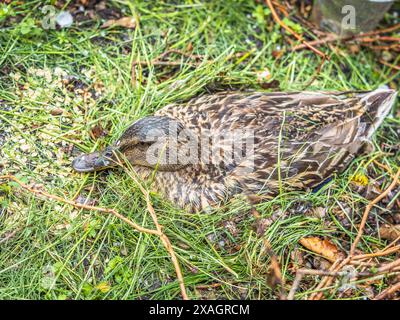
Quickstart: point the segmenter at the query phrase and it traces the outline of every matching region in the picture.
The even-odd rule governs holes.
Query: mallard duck
[[[154,115],[143,118],[133,123],[114,144],[104,150],[79,156],[73,162],[73,168],[79,172],[97,171],[116,166],[122,157],[127,160],[143,179],[151,179],[153,188],[178,206],[194,211],[207,210],[220,204],[239,194],[252,198],[268,199],[282,191],[314,188],[335,173],[341,173],[357,155],[371,151],[371,138],[389,112],[395,100],[396,91],[387,89],[378,89],[374,91],[359,93],[294,92],[290,93],[227,92],[197,97],[185,103],[168,105],[158,111]]]

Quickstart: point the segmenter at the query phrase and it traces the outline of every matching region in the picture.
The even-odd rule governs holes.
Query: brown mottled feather
[[[233,92],[199,96],[185,103],[169,105],[156,112],[155,116],[141,119],[128,128],[116,144],[120,151],[130,154],[135,169],[145,178],[154,176],[153,187],[177,205],[194,211],[215,206],[239,193],[243,193],[249,196],[273,196],[282,190],[305,189],[319,184],[335,172],[341,173],[355,157],[371,146],[370,138],[389,112],[394,102],[396,94],[393,90],[379,89],[374,91],[358,94],[302,92],[284,93],[237,93]],[[207,163],[207,157],[201,159],[200,163],[181,166],[165,166],[153,175],[155,169],[149,168],[145,162],[139,162],[137,155],[143,155],[147,147],[142,142],[145,138],[149,128],[156,127],[166,131],[166,123],[175,122],[178,127],[188,129],[196,138],[231,135],[237,129],[252,130],[254,134],[254,151],[241,159],[231,159],[211,164]],[[94,171],[103,160],[90,155],[84,155],[74,161],[74,167],[79,171]],[[227,141],[234,141],[234,137],[226,137]]]
[[[242,169],[246,169],[246,159],[241,163],[230,163],[229,169],[212,167],[211,165],[196,165],[187,167],[175,172],[158,172],[156,176],[158,189],[174,202],[181,206],[196,209],[205,209],[231,197],[236,193],[257,194],[276,194],[280,187],[287,189],[312,187],[320,183],[334,172],[342,172],[356,155],[360,153],[371,134],[368,130],[377,120],[375,114],[389,94],[384,94],[367,99],[358,96],[348,97],[337,95],[308,92],[299,93],[221,93],[214,95],[206,95],[195,98],[182,105],[178,104],[170,105],[158,111],[156,115],[170,117],[180,121],[185,127],[200,136],[203,130],[210,130],[216,134],[240,128],[252,128],[255,132],[255,171],[244,175]],[[390,103],[381,113],[379,120],[387,114],[391,107]],[[281,145],[277,144],[281,134]],[[374,109],[368,106],[376,104]]]

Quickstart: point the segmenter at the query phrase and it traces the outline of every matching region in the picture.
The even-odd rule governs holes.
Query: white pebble
[[[73,23],[73,18],[71,14],[67,11],[62,11],[57,15],[56,20],[57,24],[62,28],[66,28],[70,27]]]

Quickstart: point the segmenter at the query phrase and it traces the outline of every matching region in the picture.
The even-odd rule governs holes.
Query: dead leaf
[[[267,240],[264,240],[264,243],[266,251],[268,255],[271,259],[271,263],[269,267],[266,280],[269,287],[274,291],[278,290],[280,297],[280,299],[284,298],[284,292],[283,288],[284,282],[283,282],[281,270],[280,265],[278,259],[276,255],[273,251],[270,244]]]
[[[177,245],[178,246],[181,248],[186,250],[190,249],[190,246],[187,244],[183,242],[178,242]]]
[[[313,259],[312,264],[314,268],[321,270],[328,270],[331,266],[332,264],[326,259],[319,256],[314,256]]]
[[[53,116],[58,116],[63,114],[64,110],[60,108],[55,108],[51,110],[50,113]]]
[[[260,83],[261,88],[266,89],[276,89],[280,87],[280,84],[279,80],[275,80],[277,79],[273,80],[269,82],[264,82]]]
[[[276,59],[280,59],[283,56],[284,52],[283,50],[273,50],[272,52],[272,56]]]
[[[261,216],[259,212],[253,207],[252,207],[250,211],[250,212],[254,218],[258,219],[262,217]]]
[[[359,53],[360,49],[360,46],[355,44],[353,44],[349,46],[349,49],[352,54],[355,54]]]
[[[342,257],[343,253],[340,252],[336,246],[328,240],[326,239],[321,239],[317,237],[306,237],[308,238],[303,238],[299,241],[301,245],[302,245],[308,249],[322,256],[331,262],[335,262],[338,258]]]
[[[282,276],[279,265],[276,260],[272,260],[269,268],[268,271],[266,278],[267,285],[274,291],[279,288],[282,287]]]
[[[269,226],[271,226],[274,221],[270,218],[261,218],[256,220],[253,226],[253,228],[258,236],[260,236],[260,237],[264,235]]]
[[[236,237],[239,233],[240,231],[235,222],[231,220],[228,220],[223,223],[225,229],[234,237]]]
[[[381,238],[386,240],[393,241],[394,241],[400,237],[400,225],[394,225],[384,224],[386,225],[382,225],[379,229],[379,233]]]
[[[314,207],[316,208],[312,208],[308,211],[307,211],[305,215],[308,216],[321,219],[325,217],[327,209],[322,207]]]
[[[105,22],[101,27],[102,28],[115,27],[117,26],[125,28],[134,29],[136,26],[136,19],[133,17],[122,17],[124,18],[116,19],[111,19]]]
[[[96,140],[101,137],[105,137],[108,133],[107,130],[104,129],[101,124],[96,124],[95,126],[91,128],[90,133],[91,137],[95,140]]]

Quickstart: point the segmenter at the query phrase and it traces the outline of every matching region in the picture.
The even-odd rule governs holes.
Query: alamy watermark
[[[354,6],[350,5],[344,5],[342,8],[341,13],[344,15],[341,22],[342,29],[355,30],[356,28],[356,9]]]
[[[150,166],[165,165],[185,165],[194,164],[212,165],[229,169],[236,167],[237,165],[245,162],[246,164],[240,174],[251,173],[254,169],[255,143],[255,130],[245,129],[224,130],[217,132],[203,129],[199,135],[188,129],[184,129],[178,130],[178,127],[172,123],[167,130],[151,129],[144,140],[150,142],[147,147],[146,154],[146,161]]]
[[[67,11],[58,11],[54,6],[50,5],[46,5],[42,7],[41,11],[44,15],[44,16],[41,23],[43,29],[48,30],[52,29],[56,29],[56,25],[58,25],[62,28],[66,28],[70,27],[73,23],[73,18],[71,14]]]

